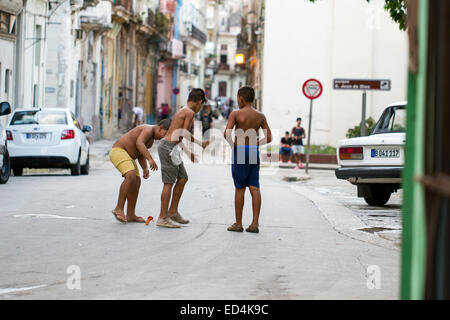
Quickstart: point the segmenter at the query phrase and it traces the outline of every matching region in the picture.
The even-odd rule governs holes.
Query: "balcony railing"
[[[229,71],[230,69],[230,65],[228,64],[224,64],[222,63],[218,65],[218,70],[221,71]]]
[[[191,27],[191,37],[198,40],[199,41],[203,44],[205,44],[207,40],[207,35],[199,29],[193,25]]]

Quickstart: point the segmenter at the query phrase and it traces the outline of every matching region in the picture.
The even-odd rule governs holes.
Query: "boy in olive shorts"
[[[143,170],[143,175],[144,179],[148,179],[150,174],[147,162],[148,161],[153,172],[159,168],[153,159],[148,149],[152,147],[154,140],[159,140],[165,136],[171,122],[169,119],[163,119],[157,126],[141,125],[131,130],[115,142],[109,154],[111,161],[121,174],[124,179],[121,185],[118,200],[116,207],[112,212],[115,218],[121,223],[132,222],[137,222],[142,223],[146,221],[141,217],[136,216],[135,209],[141,182],[138,167],[135,160],[137,159]],[[124,210],[125,202],[127,202],[127,213],[125,217]]]
[[[189,131],[194,118],[195,114],[199,112],[203,105],[207,101],[204,91],[199,88],[193,88],[189,94],[187,104],[185,107],[177,111],[173,116],[171,125],[165,136],[161,141],[158,147],[158,152],[161,163],[161,167],[163,187],[161,195],[161,204],[160,215],[156,222],[157,227],[172,228],[177,228],[181,227],[173,222],[181,224],[188,224],[190,221],[182,217],[178,209],[179,203],[188,179],[186,170],[181,158],[181,148],[185,145],[181,142],[184,137],[206,149],[208,141],[198,141]],[[195,163],[195,154],[185,146],[184,151],[189,154],[191,161]]]

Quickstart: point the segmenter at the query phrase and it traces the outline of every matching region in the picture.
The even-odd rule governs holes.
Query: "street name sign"
[[[380,80],[362,79],[333,79],[333,88],[337,90],[374,90],[391,91],[391,80],[385,79]]]

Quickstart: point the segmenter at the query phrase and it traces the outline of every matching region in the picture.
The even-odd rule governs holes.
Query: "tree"
[[[361,135],[361,125],[358,125],[353,128],[348,129],[346,136],[348,138],[353,138],[360,137]],[[376,124],[375,120],[371,117],[369,117],[366,121],[366,135],[370,134],[375,126]]]
[[[391,17],[393,21],[399,24],[399,28],[402,30],[406,30],[407,26],[407,0],[385,0],[385,7],[384,5],[385,10],[389,12]],[[308,0],[312,2],[316,2],[318,0]],[[365,1],[369,2],[372,0],[367,0]]]

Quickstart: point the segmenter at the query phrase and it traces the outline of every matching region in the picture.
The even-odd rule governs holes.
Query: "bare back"
[[[266,119],[263,113],[259,112],[250,106],[246,106],[246,107],[236,110],[231,113],[227,127],[227,129],[231,129],[235,128],[235,134],[234,145],[258,145],[258,133],[260,129],[266,129]],[[245,136],[245,139],[241,136],[243,132]]]
[[[143,132],[147,138],[145,142],[146,147],[149,148],[152,146],[154,141],[153,136],[153,126],[149,125],[141,125],[131,130],[117,140],[113,146],[113,148],[121,148],[125,150],[129,154],[132,159],[137,159],[141,154],[137,148],[137,141],[139,137]]]
[[[172,119],[170,127],[165,136],[164,139],[177,143],[178,143],[183,139],[178,134],[174,135],[175,130],[184,129],[188,130],[193,120],[195,113],[189,107],[184,107],[175,113]]]

